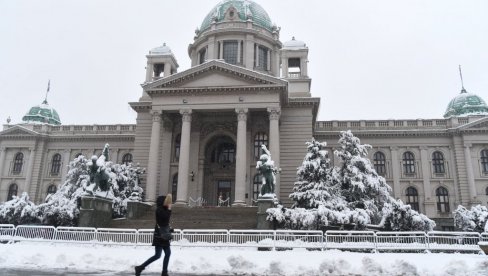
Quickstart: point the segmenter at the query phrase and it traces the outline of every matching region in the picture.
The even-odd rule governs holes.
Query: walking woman
[[[168,276],[168,265],[171,253],[170,244],[170,240],[161,238],[160,229],[169,229],[169,223],[171,215],[171,211],[172,197],[170,193],[166,196],[159,196],[157,199],[156,220],[152,245],[155,246],[155,254],[140,265],[135,267],[135,275],[137,276],[141,275],[141,273],[148,265],[157,260],[161,257],[162,251],[164,251],[163,268],[161,276]]]

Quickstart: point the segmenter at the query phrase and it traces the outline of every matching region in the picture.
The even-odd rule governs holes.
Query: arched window
[[[263,145],[264,144],[267,148],[268,146],[268,137],[266,133],[262,132],[257,132],[254,138],[254,154],[255,160],[259,160],[259,158],[261,154],[261,145]]]
[[[201,64],[205,62],[207,58],[207,50],[208,49],[204,48],[199,51],[199,64]]]
[[[440,187],[436,189],[437,204],[437,208],[438,212],[442,212],[442,213],[451,211],[450,210],[449,203],[449,196],[448,191],[447,189],[443,187]]]
[[[173,177],[172,182],[171,191],[173,202],[174,203],[176,201],[177,197],[178,179],[178,174],[175,174]]]
[[[126,153],[125,155],[124,153],[122,160],[122,164],[129,165],[127,164],[132,163],[132,154],[130,153]]]
[[[23,153],[19,152],[15,155],[14,160],[14,161],[12,173],[15,174],[20,174],[22,170],[23,163],[23,159],[24,157]]]
[[[47,194],[52,194],[56,193],[57,189],[56,185],[50,185],[47,190]]]
[[[13,183],[9,186],[7,201],[12,200],[13,198],[13,196],[17,196],[18,188],[17,184]]]
[[[61,155],[58,153],[53,155],[51,163],[51,175],[58,175],[60,171],[61,165]]]
[[[418,211],[419,211],[419,207],[418,194],[417,189],[413,187],[408,187],[406,191],[406,196],[407,198],[406,203],[410,205],[413,210]]]
[[[434,169],[434,173],[439,174],[444,174],[445,172],[444,157],[441,151],[435,151],[432,156],[432,161]]]
[[[374,161],[374,167],[377,173],[382,176],[385,176],[386,172],[386,160],[384,153],[378,151],[378,152],[375,153],[373,157]]]
[[[174,144],[174,161],[179,161],[180,152],[181,140],[181,134],[179,134],[175,137]]]
[[[255,200],[251,203],[254,205],[258,204],[256,202],[260,193],[260,190],[262,182],[262,178],[260,174],[256,174],[253,179],[253,200]]]
[[[483,173],[488,173],[488,149],[485,149],[481,151],[481,164]]]
[[[219,146],[219,150],[218,161],[220,164],[229,164],[234,163],[235,159],[235,145],[230,143],[224,143]]]
[[[407,174],[411,174],[415,173],[415,158],[413,153],[411,152],[405,152],[403,155],[403,161],[404,173]]]

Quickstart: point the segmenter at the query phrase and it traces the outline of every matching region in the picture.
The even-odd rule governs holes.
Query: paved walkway
[[[11,269],[7,269],[0,272],[1,275],[6,276],[48,276],[46,275],[55,276],[131,276],[135,273],[125,272],[102,271],[94,272],[83,272],[61,271],[52,271],[44,270],[46,271],[28,270]],[[228,275],[206,274],[188,274],[170,273],[169,276],[226,276]],[[146,276],[160,276],[160,273],[154,273],[148,272],[141,275]]]

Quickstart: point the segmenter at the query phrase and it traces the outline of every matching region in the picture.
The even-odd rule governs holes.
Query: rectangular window
[[[223,46],[223,58],[225,61],[226,62],[232,64],[237,64],[238,42],[236,41],[224,41]]]
[[[258,46],[258,59],[257,68],[261,70],[267,70],[268,66],[268,48],[262,46]]]
[[[201,64],[205,62],[206,60],[206,48],[202,48],[204,49],[200,50],[199,55],[199,64]]]

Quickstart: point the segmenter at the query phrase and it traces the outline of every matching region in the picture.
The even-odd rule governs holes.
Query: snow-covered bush
[[[488,207],[480,205],[472,206],[470,211],[460,204],[457,209],[455,210],[454,215],[454,222],[455,226],[465,231],[474,231],[481,232],[488,230],[487,218],[488,220]]]
[[[341,161],[340,167],[331,167],[325,148],[326,144],[314,141],[307,143],[307,153],[301,166],[297,172],[297,180],[290,196],[294,201],[292,208],[288,209],[281,206],[267,210],[269,220],[275,220],[287,228],[298,228],[305,229],[320,228],[332,225],[342,227],[346,225],[352,226],[356,229],[363,229],[372,224],[383,227],[388,230],[416,230],[431,231],[436,224],[424,215],[420,214],[406,205],[390,196],[391,188],[382,176],[378,175],[367,155],[370,146],[361,144],[359,138],[355,137],[350,131],[341,132],[339,142],[340,148],[334,152]]]
[[[40,222],[38,217],[36,214],[36,207],[34,203],[29,200],[27,193],[24,193],[20,196],[13,196],[13,199],[4,203],[5,204],[0,205],[0,224],[12,224],[16,225],[23,224],[37,224]]]

